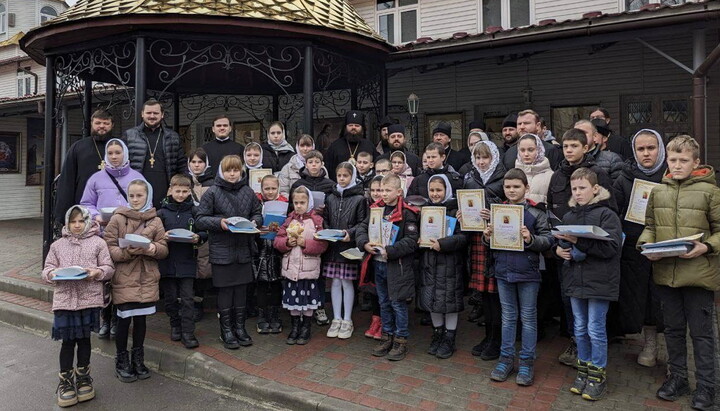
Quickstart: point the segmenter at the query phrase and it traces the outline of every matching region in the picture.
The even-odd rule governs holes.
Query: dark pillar
[[[173,96],[173,128],[175,132],[179,133],[180,125],[180,96],[179,92],[175,92]],[[181,139],[184,137],[180,135]]]
[[[387,116],[388,96],[387,72],[382,68],[380,72],[380,103],[381,107],[379,108],[380,118],[384,118]]]
[[[139,37],[136,39],[135,86],[135,109],[136,123],[140,124],[143,104],[146,99],[146,62],[145,37]]]
[[[56,90],[55,61],[54,57],[48,56],[46,59],[46,83],[45,108],[44,112],[45,116],[44,133],[44,167],[45,173],[44,177],[43,214],[43,261],[47,255],[51,244],[53,240],[53,224],[52,213],[54,206],[52,199],[52,188],[55,175],[56,130],[55,105],[56,101],[55,94]]]
[[[273,121],[280,121],[280,117],[279,102],[280,95],[274,95],[273,98],[272,105],[272,109]]]
[[[358,97],[357,86],[353,86],[350,90],[351,96],[350,97],[351,110],[357,110],[358,108]]]
[[[91,134],[91,130],[92,102],[93,91],[92,86],[92,80],[86,78],[84,87],[83,110],[83,117],[84,121],[83,130],[83,137],[87,137]]]
[[[314,89],[313,84],[314,81],[313,76],[313,50],[312,46],[305,46],[304,79],[304,85],[303,89],[304,95],[304,132],[314,137],[313,122],[313,93]]]

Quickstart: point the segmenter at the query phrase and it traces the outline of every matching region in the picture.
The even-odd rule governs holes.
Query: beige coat
[[[536,203],[543,203],[547,204],[547,197],[549,186],[553,173],[548,158],[544,158],[539,164],[533,165],[527,165],[523,164],[518,160],[516,160],[515,167],[521,169],[526,175],[528,179],[529,190],[526,194],[526,198]]]

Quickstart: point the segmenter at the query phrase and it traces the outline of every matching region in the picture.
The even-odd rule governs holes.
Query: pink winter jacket
[[[75,311],[90,308],[104,306],[103,289],[102,281],[111,280],[115,270],[106,242],[98,234],[100,229],[97,222],[92,222],[91,228],[85,233],[79,236],[72,235],[66,227],[63,228],[63,237],[52,244],[46,259],[42,275],[44,280],[55,285],[52,310],[68,310]],[[85,268],[98,268],[103,274],[94,280],[75,280],[55,281],[49,280],[49,275],[54,269],[78,266]]]
[[[292,281],[296,281],[306,279],[316,279],[320,277],[321,259],[321,255],[328,247],[328,242],[314,239],[314,233],[323,229],[323,219],[313,211],[302,215],[292,212],[281,227],[274,241],[274,246],[279,252],[284,254],[282,261],[282,276]],[[302,234],[305,240],[305,247],[296,246],[291,248],[287,244],[287,229],[290,223],[295,220],[299,221],[303,224],[304,230]]]

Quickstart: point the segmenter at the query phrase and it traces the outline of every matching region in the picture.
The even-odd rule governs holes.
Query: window
[[[35,85],[35,78],[29,73],[30,67],[25,68],[25,70],[21,69],[17,72],[18,97],[21,97],[33,94],[35,93],[34,87]]]
[[[54,18],[58,16],[57,12],[54,8],[49,6],[46,6],[41,8],[40,13],[40,22],[41,24]]]
[[[481,8],[481,19],[483,26],[483,30],[492,26],[499,26],[505,28],[519,27],[529,25],[532,19],[531,12],[531,7],[530,0],[480,0],[482,5]]]
[[[418,0],[376,0],[377,26],[377,32],[391,44],[402,44],[414,41],[418,38]]]
[[[0,33],[6,33],[7,31],[7,11],[6,7],[4,3],[0,3]]]
[[[626,11],[633,11],[638,10],[642,7],[648,4],[674,5],[684,4],[687,0],[621,0],[622,5]]]

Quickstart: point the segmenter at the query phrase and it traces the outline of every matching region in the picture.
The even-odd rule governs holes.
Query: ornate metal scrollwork
[[[347,88],[342,90],[333,90],[314,93],[313,98],[313,106],[314,118],[320,118],[320,113],[322,109],[328,110],[338,117],[343,117],[350,108],[351,102],[351,92]]]
[[[246,113],[259,122],[264,122],[269,111],[271,112],[272,102],[272,98],[268,96],[242,96],[220,95],[191,95],[180,98],[181,107],[188,111],[186,115],[191,124],[201,116],[210,111],[216,109],[221,108],[227,111],[231,108],[237,109]]]

